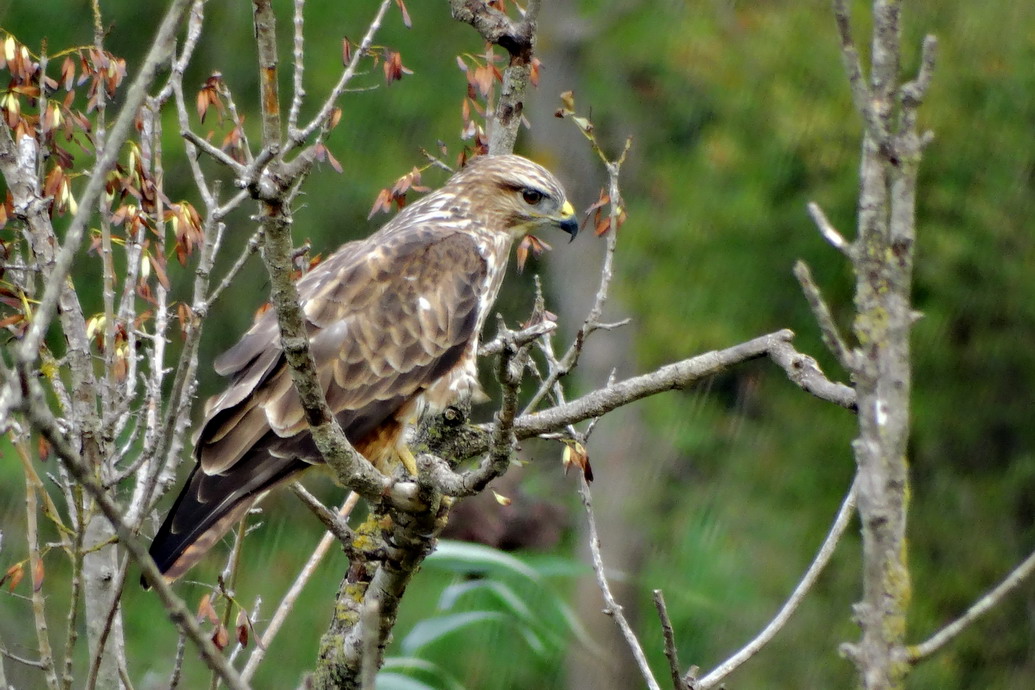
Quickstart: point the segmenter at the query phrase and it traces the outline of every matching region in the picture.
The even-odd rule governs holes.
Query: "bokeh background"
[[[614,294],[606,315],[632,324],[591,341],[571,392],[599,387],[614,368],[620,377],[788,326],[833,379],[845,377],[823,347],[790,268],[798,257],[809,261],[843,328],[850,328],[852,277],[845,262],[819,238],[804,209],[815,199],[845,235],[853,235],[860,127],[850,101],[827,1],[556,0],[544,3],[539,40],[542,81],[527,103],[529,124],[516,149],[556,170],[581,209],[595,201],[603,175],[576,128],[551,116],[568,89],[612,152],[630,135],[635,142],[621,180],[630,219],[620,231]],[[903,67],[912,73],[924,33],[940,38],[939,65],[921,123],[937,134],[920,168],[915,306],[925,316],[916,324],[909,557],[915,583],[909,635],[917,642],[957,615],[1035,547],[1035,405],[1035,233],[1035,4],[1017,2],[905,4]],[[683,662],[710,669],[766,624],[808,565],[852,479],[853,416],[803,394],[765,362],[739,368],[692,390],[664,394],[602,421],[589,444],[605,556],[660,679],[666,668],[650,591],[665,590]],[[464,557],[429,562],[410,588],[390,655],[419,657],[436,669],[406,672],[433,688],[634,688],[641,684],[602,607],[585,562],[582,515],[556,445],[528,444],[519,477],[500,492],[516,496],[520,514],[504,514],[491,502],[458,516],[457,531],[509,547],[534,578],[510,565],[488,573],[529,608],[526,616],[463,570]],[[451,21],[445,1],[410,0],[411,29],[392,11],[376,42],[399,51],[413,74],[388,86],[374,67],[343,100],[344,119],[327,142],[344,172],[323,167],[310,179],[296,215],[296,240],[310,239],[316,252],[370,233],[385,217],[366,218],[378,191],[422,160],[418,148],[460,150],[460,108],[467,86],[455,57],[485,49],[471,28]],[[827,688],[853,685],[853,669],[836,648],[857,635],[849,609],[860,593],[858,538],[853,529],[810,597],[778,640],[727,682],[734,688]],[[1035,585],[1029,584],[909,679],[910,688],[1030,689],[1035,677]],[[250,604],[260,595],[267,615],[321,535],[315,523],[291,496],[268,501],[262,529],[248,540],[239,599]],[[501,309],[515,319],[529,312],[532,274],[541,274],[564,331],[574,332],[591,301],[604,242],[587,232],[572,245],[561,243],[508,282]],[[257,141],[256,74],[249,3],[209,3],[206,31],[184,84],[200,86],[212,71],[222,72]],[[312,664],[345,560],[339,553],[325,561],[256,679],[256,687],[292,687]],[[306,89],[324,94],[340,72],[341,38],[360,39],[376,3],[308,0]],[[53,0],[0,0],[0,26],[32,47],[45,37],[52,51],[92,40],[89,3]],[[177,640],[156,599],[133,588],[124,599],[131,671],[141,687],[164,687]],[[268,285],[256,261],[209,322],[202,357],[210,360],[245,330]],[[108,49],[138,66],[161,11],[160,3],[110,3],[103,5]],[[24,491],[18,462],[0,454],[0,569],[23,557]],[[27,600],[0,592],[0,635],[15,653],[32,652]],[[172,198],[194,199],[174,119],[165,121],[166,186]],[[240,248],[254,229],[246,210],[231,218],[227,243]],[[498,613],[447,633],[443,613]],[[283,1],[280,37],[287,68],[291,3]],[[215,555],[191,575],[211,583],[223,562]],[[865,3],[854,2],[860,46],[870,26]],[[199,396],[215,393],[220,381],[203,365]],[[188,661],[185,688],[208,682],[197,663]],[[31,688],[34,675],[8,661],[8,677]],[[91,268],[86,260],[76,280],[82,294],[90,295]],[[192,276],[170,261],[170,279],[185,289]],[[180,592],[196,602],[205,586],[186,582]],[[57,593],[47,602],[57,623],[65,616]],[[49,577],[59,577],[63,565],[56,553],[47,560]],[[315,484],[323,499],[338,500],[338,489]],[[429,169],[424,182],[435,187],[445,174]],[[85,302],[99,310],[100,283]],[[210,119],[199,130],[226,131]],[[501,522],[519,536],[499,537]]]

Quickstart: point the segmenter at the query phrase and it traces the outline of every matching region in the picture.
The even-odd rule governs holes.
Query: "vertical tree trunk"
[[[111,541],[116,534],[109,522],[98,509],[93,514],[86,526],[83,549],[87,552],[83,558],[82,572],[85,607],[85,620],[90,663],[94,663],[111,605],[117,595],[118,563],[116,546],[112,543],[91,551],[96,546]],[[117,611],[105,643],[102,657],[98,670],[96,687],[104,690],[123,688],[119,671],[119,663],[125,656],[124,638],[121,611]]]
[[[858,344],[853,353],[852,367],[858,398],[859,437],[853,443],[858,469],[858,504],[863,536],[863,600],[854,607],[863,639],[843,649],[856,665],[865,690],[895,690],[902,687],[909,668],[905,647],[906,623],[911,594],[911,580],[907,557],[906,527],[909,496],[907,450],[909,435],[911,378],[910,334],[915,315],[911,305],[917,172],[923,144],[917,132],[916,113],[933,70],[934,39],[926,39],[918,80],[900,86],[901,0],[874,0],[873,7],[872,63],[869,83],[864,85],[848,27],[848,11],[843,3],[834,3],[857,107],[866,124],[863,141],[857,238],[849,250],[856,276],[856,317],[853,330]]]

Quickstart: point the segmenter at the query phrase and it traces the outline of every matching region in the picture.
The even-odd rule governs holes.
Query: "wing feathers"
[[[350,441],[375,464],[383,453],[384,439],[397,437],[403,422],[396,418],[420,392],[458,365],[475,337],[488,266],[473,238],[458,231],[419,227],[346,245],[298,282],[320,381],[332,410]],[[227,390],[209,401],[195,450],[199,463],[152,544],[152,554],[169,577],[176,577],[192,564],[266,491],[322,459],[308,433],[300,404],[279,346],[279,332],[273,312],[266,312],[239,342],[214,361],[216,370],[232,380]]]

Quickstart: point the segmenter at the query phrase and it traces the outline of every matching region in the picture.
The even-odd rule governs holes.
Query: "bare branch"
[[[688,684],[684,682],[681,671],[672,623],[669,617],[663,594],[660,589],[654,589],[653,594],[653,600],[659,616],[665,645],[665,654],[669,664],[669,668],[673,685],[673,690],[688,690]]]
[[[696,690],[705,690],[717,686],[722,680],[766,646],[785,625],[823,572],[854,514],[856,492],[854,483],[846,496],[827,536],[802,579],[778,613],[758,635],[742,649],[698,681]]]
[[[26,491],[26,537],[28,542],[29,566],[32,581],[31,590],[31,599],[39,656],[39,662],[48,686],[52,690],[57,690],[59,686],[51,646],[43,593],[37,581],[38,574],[43,572],[40,551],[38,523],[37,492],[44,490],[32,465],[23,441],[14,444],[25,469]]]
[[[79,209],[65,234],[65,241],[57,255],[52,272],[30,328],[26,333],[19,349],[19,359],[23,362],[34,362],[38,354],[41,341],[57,309],[57,303],[81,243],[86,224],[106,183],[106,176],[116,160],[122,145],[131,132],[137,112],[147,96],[147,91],[173,51],[176,31],[190,4],[190,0],[173,0],[159,27],[151,47],[140,68],[138,74],[127,91],[124,104],[103,148],[99,153],[79,203]]]
[[[325,127],[337,102],[356,73],[360,60],[368,54],[374,37],[381,26],[385,13],[393,0],[382,0],[377,12],[361,42],[344,71],[326,99],[317,114],[306,127],[299,131],[289,134],[290,138],[285,148],[285,152],[302,144],[318,129]]]
[[[346,552],[353,555],[356,553],[353,545],[357,537],[344,518],[337,512],[329,509],[314,496],[299,482],[294,482],[289,487],[294,494],[312,511],[327,529],[345,548]]]
[[[856,355],[846,344],[833,318],[832,314],[812,276],[809,266],[802,260],[798,260],[795,265],[793,271],[800,285],[820,328],[821,336],[828,349],[837,359],[841,366],[850,372],[854,371]]]
[[[903,85],[900,90],[900,99],[904,108],[911,111],[921,105],[932,82],[937,55],[938,44],[935,36],[927,34],[922,44],[920,66],[916,79]]]
[[[1035,570],[1035,551],[1020,564],[998,585],[979,599],[959,618],[944,627],[925,641],[907,648],[908,662],[915,664],[935,654],[972,624],[996,606],[1007,596],[1020,586]]]
[[[574,401],[545,410],[520,417],[515,421],[515,432],[519,440],[558,429],[565,425],[599,416],[626,404],[664,391],[684,388],[702,379],[722,372],[736,364],[771,354],[785,346],[789,347],[794,334],[789,330],[782,330],[718,351],[714,351],[664,366],[653,372],[628,379],[588,394]],[[845,407],[849,407],[848,395],[839,394],[825,399]]]
[[[305,0],[294,0],[294,8],[293,73],[293,86],[292,99],[288,117],[288,128],[289,136],[294,137],[297,127],[299,113],[305,94],[303,86],[304,64],[304,12]]]
[[[809,213],[823,237],[835,248],[850,259],[854,258],[852,246],[831,223],[819,205],[814,202],[809,202],[807,208]]]
[[[217,671],[231,690],[246,690],[246,686],[195,620],[194,615],[174,593],[149,555],[146,548],[132,528],[123,520],[121,508],[114,503],[74,447],[69,444],[47,406],[42,389],[35,378],[23,378],[22,385],[26,387],[30,396],[25,402],[22,410],[33,424],[48,440],[63,465],[94,500],[114,529],[121,543],[142,570],[162,601],[170,620],[192,640],[209,666]]]
[[[326,532],[281,601],[251,656],[241,674],[242,679],[248,684],[262,661],[273,640],[292,609],[302,590],[336,539],[335,535],[330,532]],[[343,518],[347,518],[359,500],[359,494],[352,491],[337,512]]]
[[[189,129],[182,129],[181,136],[202,151],[233,171],[239,178],[244,179],[247,174],[247,168],[243,165],[235,160],[228,154],[213,145]]]
[[[589,484],[584,475],[579,473],[579,492],[586,511],[589,529],[589,543],[593,564],[593,569],[605,603],[604,613],[612,617],[620,630],[636,661],[643,679],[650,690],[661,690],[651,671],[641,646],[623,612],[623,608],[615,599],[611,591],[607,580],[595,518],[592,507],[592,500]]]

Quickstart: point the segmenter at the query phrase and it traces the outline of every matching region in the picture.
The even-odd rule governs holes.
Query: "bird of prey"
[[[441,188],[400,211],[397,216],[368,238],[346,244],[300,279],[297,285],[320,382],[328,402],[350,443],[376,467],[388,472],[401,461],[412,475],[416,470],[405,440],[407,429],[425,415],[437,413],[464,398],[480,395],[476,366],[479,334],[500,288],[512,243],[531,232],[553,226],[575,236],[578,228],[573,208],[555,177],[540,165],[517,155],[475,157]],[[311,436],[281,348],[276,315],[269,309],[238,342],[214,361],[216,372],[230,379],[227,389],[207,401],[204,421],[195,439],[196,464],[149,550],[168,582],[180,577],[270,489],[297,478],[301,472],[324,461]]]

